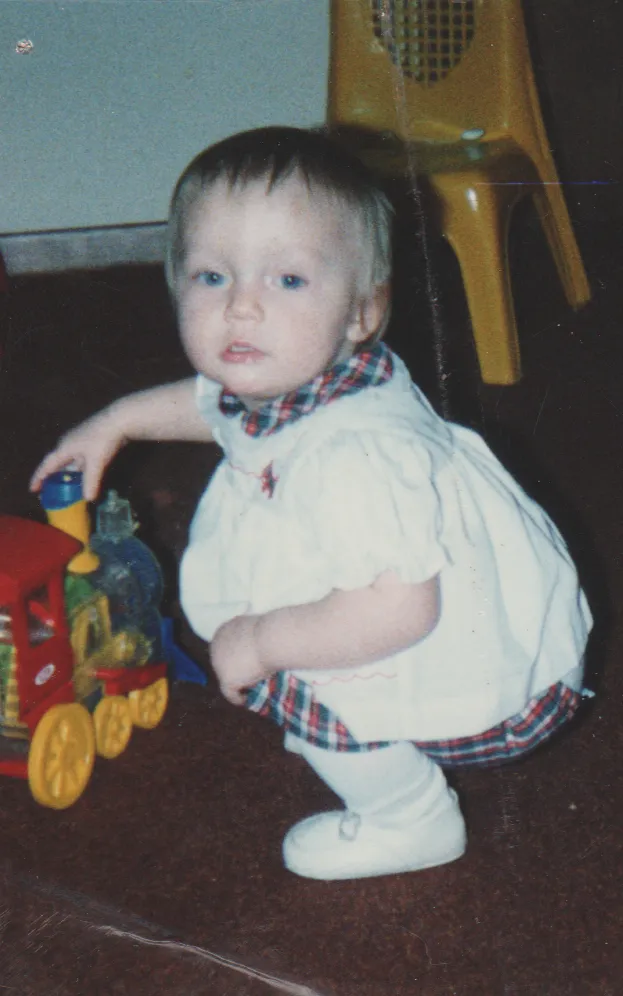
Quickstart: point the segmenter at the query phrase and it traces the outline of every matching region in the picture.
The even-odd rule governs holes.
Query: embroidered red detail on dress
[[[370,674],[356,674],[344,677],[338,676],[332,676],[324,680],[318,679],[311,679],[308,683],[318,686],[325,686],[334,683],[349,683],[356,680],[367,681],[377,678],[384,678],[389,680],[398,678],[396,673],[390,674],[382,672],[374,672]]]
[[[260,481],[262,493],[266,494],[269,498],[273,497],[274,491],[279,479],[274,473],[272,462],[259,474],[252,471],[248,471],[240,467],[229,461],[229,465],[236,471],[255,478]]]
[[[272,498],[274,493],[275,488],[279,478],[274,474],[272,461],[262,472],[261,477],[261,491],[270,498]]]

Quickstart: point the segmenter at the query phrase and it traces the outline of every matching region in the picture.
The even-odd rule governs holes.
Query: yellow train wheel
[[[99,755],[108,759],[113,759],[120,755],[126,748],[130,739],[132,731],[132,720],[130,706],[128,700],[122,696],[105,696],[100,700],[93,714],[95,733],[96,750]]]
[[[28,760],[28,780],[31,791],[36,801],[43,805],[57,809],[67,808],[79,798],[89,781],[95,758],[95,736],[91,716],[83,706],[77,703],[53,706],[42,718],[36,728],[30,746]]]
[[[168,684],[167,679],[163,677],[145,688],[130,692],[128,698],[130,706],[132,722],[137,726],[146,729],[152,729],[158,725],[164,716],[168,702]]]

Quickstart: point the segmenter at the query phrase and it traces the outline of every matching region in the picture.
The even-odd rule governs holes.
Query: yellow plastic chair
[[[435,197],[439,226],[456,253],[462,274],[482,378],[487,383],[512,384],[522,375],[509,271],[507,239],[511,211],[521,196],[532,195],[569,304],[577,309],[590,299],[590,290],[547,139],[535,86],[520,0],[333,0],[328,124],[345,135],[364,161],[381,174],[422,179]]]

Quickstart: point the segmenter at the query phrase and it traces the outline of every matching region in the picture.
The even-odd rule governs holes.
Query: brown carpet
[[[61,814],[38,807],[21,780],[0,779],[0,993],[9,996],[172,996],[287,993],[371,996],[616,996],[623,991],[623,774],[622,673],[623,637],[616,607],[623,596],[623,339],[621,332],[623,249],[599,232],[579,232],[596,296],[579,316],[569,312],[531,219],[525,219],[512,251],[523,260],[515,282],[526,375],[520,386],[483,389],[474,376],[459,281],[447,255],[439,253],[441,320],[448,348],[444,372],[448,406],[455,416],[478,427],[561,524],[580,563],[598,622],[589,660],[599,691],[593,705],[565,735],[521,764],[489,771],[463,771],[455,780],[469,822],[469,852],[453,865],[412,875],[338,884],[312,883],[287,874],[280,865],[280,838],[293,821],[335,801],[298,758],[284,754],[276,728],[223,702],[214,686],[177,683],[165,722],[153,732],[136,731],[126,752],[114,762],[99,761],[82,800]],[[12,280],[0,395],[0,511],[40,517],[38,503],[26,493],[28,473],[62,430],[119,393],[185,373],[158,267]],[[167,608],[175,614],[175,571],[192,507],[218,455],[201,446],[134,445],[115,463],[106,482],[129,495],[143,525],[142,536],[161,556],[168,579]],[[399,312],[391,340],[418,376],[432,384],[430,349],[419,360],[414,337],[430,345],[424,289],[411,287],[413,307]],[[205,664],[207,654],[184,630],[180,639]]]

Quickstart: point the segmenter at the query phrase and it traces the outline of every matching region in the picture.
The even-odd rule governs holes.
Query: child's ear
[[[347,337],[349,341],[355,344],[363,342],[372,337],[377,333],[384,323],[390,303],[390,285],[386,283],[375,286],[368,295],[359,299],[355,305],[352,320],[347,331]]]

